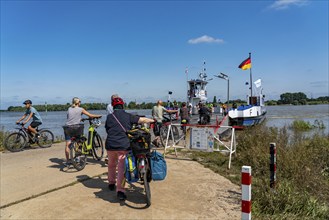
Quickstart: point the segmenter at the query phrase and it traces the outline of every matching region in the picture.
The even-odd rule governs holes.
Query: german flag
[[[251,68],[251,58],[249,57],[243,61],[238,67],[239,68],[243,69],[241,70],[246,70]]]

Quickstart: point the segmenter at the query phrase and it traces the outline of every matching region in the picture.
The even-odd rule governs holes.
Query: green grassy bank
[[[313,135],[304,136],[298,127],[284,128],[280,129],[268,128],[264,126],[260,126],[237,132],[237,157],[232,159],[232,166],[230,170],[227,169],[228,157],[217,153],[195,152],[189,155],[195,160],[218,173],[226,177],[236,184],[241,185],[241,166],[246,165],[252,167],[252,213],[253,219],[329,219],[329,137],[323,134],[321,128]],[[275,191],[272,191],[269,186],[269,178],[270,174],[269,167],[270,160],[269,145],[272,142],[276,143],[277,153],[277,182]]]

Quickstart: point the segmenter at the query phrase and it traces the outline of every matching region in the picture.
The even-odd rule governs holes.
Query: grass
[[[244,130],[237,133],[237,157],[232,159],[232,165],[230,170],[227,169],[228,157],[217,153],[195,152],[189,154],[192,159],[197,161],[205,166],[226,177],[236,184],[240,185],[241,167],[247,165],[252,167],[252,214],[254,219],[329,219],[329,136],[327,135],[316,133],[312,135],[304,136],[300,130],[292,127],[292,134],[286,127],[281,129],[273,128],[268,128],[263,125]],[[276,143],[277,153],[277,180],[275,192],[269,186],[269,178],[270,174],[269,167],[269,144],[273,142]]]

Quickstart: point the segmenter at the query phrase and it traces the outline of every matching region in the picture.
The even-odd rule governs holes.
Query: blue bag
[[[163,155],[155,150],[151,153],[150,161],[151,167],[152,179],[156,181],[164,180],[166,176],[167,172],[167,167],[166,162]]]
[[[134,156],[132,152],[130,152],[126,155],[125,162],[125,177],[127,181],[127,182],[131,183],[132,182],[137,182],[139,178],[138,175],[138,170],[136,166],[136,161]]]

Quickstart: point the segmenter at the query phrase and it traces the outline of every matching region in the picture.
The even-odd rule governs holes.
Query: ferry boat
[[[265,118],[266,113],[267,113],[264,100],[265,96],[265,95],[262,94],[262,90],[259,84],[259,94],[255,96],[247,96],[247,105],[242,105],[238,107],[233,105],[231,109],[228,111],[229,125],[232,126],[237,126],[246,127],[256,125],[262,123]],[[260,84],[260,80],[257,80],[255,83],[258,81]]]

